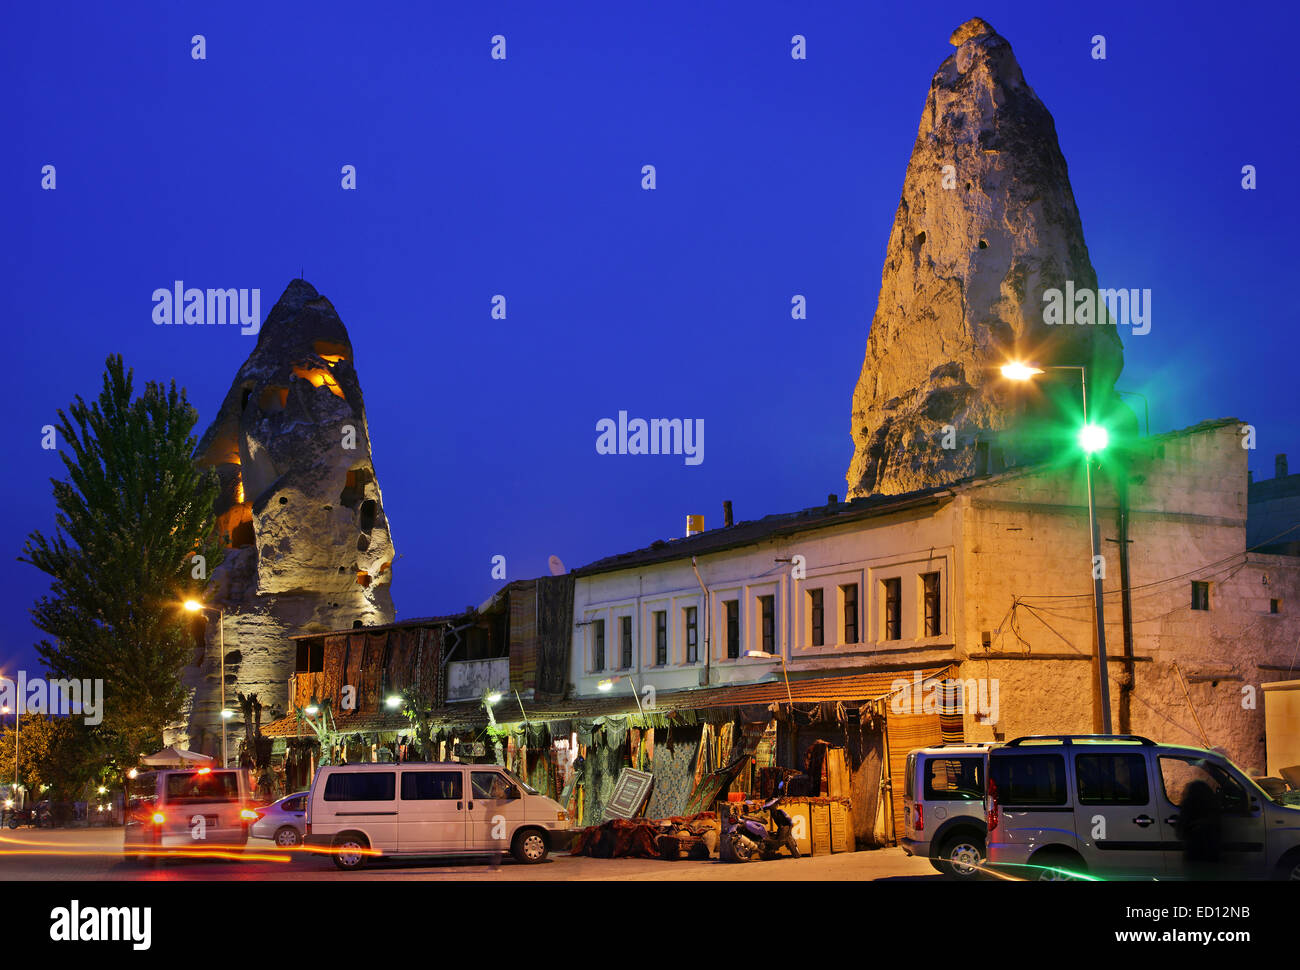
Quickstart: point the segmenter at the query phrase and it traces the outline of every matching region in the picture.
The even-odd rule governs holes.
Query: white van
[[[1013,875],[1044,880],[1099,877],[1138,879],[1300,879],[1300,809],[1270,795],[1227,758],[1216,752],[1179,745],[1160,744],[1134,735],[1052,735],[1019,738],[988,750],[986,806],[988,863]],[[1216,820],[1217,859],[1208,864],[1192,862],[1183,837],[1187,819],[1179,821],[1195,788],[1204,793],[1196,812],[1210,812]]]
[[[337,867],[347,870],[360,869],[368,856],[409,857],[481,855],[509,851],[521,864],[541,863],[552,849],[567,848],[572,824],[564,808],[500,766],[451,763],[325,765],[316,773],[307,803],[305,844],[329,849]]]
[[[247,841],[249,825],[258,817],[252,809],[252,788],[249,773],[243,769],[200,768],[140,773],[130,784],[130,798],[124,828],[124,854],[139,861],[160,857],[161,851],[174,849],[242,851]]]

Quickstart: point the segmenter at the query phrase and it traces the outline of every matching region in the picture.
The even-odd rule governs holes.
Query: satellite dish
[[[562,575],[566,572],[566,568],[558,556],[552,554],[548,560],[548,565],[551,575],[556,576]]]

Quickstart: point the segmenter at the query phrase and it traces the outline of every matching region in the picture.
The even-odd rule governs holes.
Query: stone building
[[[329,301],[304,280],[292,280],[261,326],[256,346],[237,374],[217,414],[200,441],[195,460],[216,469],[223,487],[217,503],[218,529],[230,545],[224,561],[210,576],[206,605],[212,608],[196,621],[195,662],[182,673],[191,694],[185,721],[168,731],[168,742],[219,756],[222,730],[222,673],[225,677],[224,708],[235,713],[226,726],[232,738],[243,734],[237,693],[255,693],[272,718],[285,713],[297,651],[290,635],[390,623],[395,618],[390,589],[394,551],[373,460],[363,398],[348,332]]]
[[[863,761],[888,779],[906,750],[948,735],[936,705],[935,671],[959,681],[960,735],[967,740],[1001,740],[1034,733],[1090,733],[1100,729],[1093,625],[1092,558],[1082,461],[1075,452],[1058,463],[1004,470],[900,495],[837,502],[665,541],[575,570],[571,679],[577,699],[594,698],[608,678],[626,676],[643,696],[677,707],[741,685],[775,685],[763,698],[783,706],[783,682],[788,676],[792,709],[829,701],[873,702],[885,716],[884,737]],[[1222,748],[1245,768],[1265,768],[1262,682],[1284,679],[1300,636],[1300,559],[1247,551],[1247,468],[1237,420],[1228,419],[1139,440],[1124,457],[1126,488],[1117,479],[1118,458],[1096,475],[1098,514],[1104,546],[1105,623],[1113,730],[1175,743]],[[889,674],[870,694],[848,696],[846,685],[865,675]],[[1119,539],[1127,541],[1128,562],[1120,563]],[[726,703],[745,702],[733,689]],[[873,798],[869,778],[859,788]]]

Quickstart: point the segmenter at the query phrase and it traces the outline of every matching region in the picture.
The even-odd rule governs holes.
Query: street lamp
[[[206,606],[193,599],[189,599],[184,602],[184,607],[188,612],[197,613],[201,611],[214,612],[218,615],[219,622],[220,682],[220,715],[222,722],[222,768],[226,767],[228,763],[227,752],[227,738],[226,721],[234,714],[226,709],[225,700],[225,688],[226,684],[225,671],[224,626],[224,614],[221,608]]]
[[[758,650],[747,650],[744,655],[747,658],[768,659],[766,660],[778,659],[781,663],[784,678],[787,691],[787,698],[793,710],[793,701],[788,678],[788,672],[783,654],[774,654],[766,651]]]
[[[1094,616],[1097,644],[1098,684],[1102,734],[1111,734],[1111,719],[1104,619],[1102,580],[1096,565],[1099,560],[1100,534],[1095,509],[1095,498],[1091,473],[1092,456],[1107,446],[1109,437],[1105,427],[1088,422],[1087,404],[1086,370],[1082,365],[1049,365],[1048,370],[1078,370],[1081,381],[1083,417],[1083,425],[1078,434],[1078,442],[1084,453],[1092,558]],[[1045,370],[1022,362],[1010,362],[1002,366],[1001,373],[1005,378],[1015,381],[1028,381]]]
[[[627,679],[632,690],[634,698],[637,704],[639,714],[644,719],[644,710],[641,704],[639,693],[633,680],[630,675],[621,675],[616,677],[601,680],[597,685],[597,689],[603,692],[609,692],[618,681],[623,679]]]

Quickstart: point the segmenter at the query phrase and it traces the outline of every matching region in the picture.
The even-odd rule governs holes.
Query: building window
[[[843,627],[844,631],[843,642],[847,644],[854,644],[859,642],[858,631],[858,584],[854,583],[839,587],[843,606]]]
[[[603,672],[605,668],[605,619],[598,619],[593,622],[594,645],[593,672]]]
[[[632,617],[623,615],[620,619],[621,629],[621,669],[631,669],[633,662]]]
[[[937,571],[921,575],[922,585],[924,628],[924,637],[931,637],[941,636],[942,631],[941,627],[940,598],[940,575]]]
[[[1192,581],[1192,602],[1191,606],[1192,610],[1208,611],[1210,607],[1209,604],[1209,582]]]
[[[1280,614],[1280,599],[1270,599],[1270,614]]]
[[[698,659],[698,646],[697,607],[692,606],[684,608],[683,615],[685,631],[686,663],[696,663]]]
[[[724,602],[726,613],[727,659],[738,659],[740,654],[739,600],[728,600]]]
[[[774,596],[770,595],[758,596],[758,601],[760,616],[761,648],[763,652],[775,654]]]
[[[883,581],[884,601],[884,640],[901,640],[901,578],[895,577]]]
[[[666,666],[668,662],[668,653],[666,611],[655,611],[654,616],[656,645],[655,664],[659,666]]]
[[[811,623],[811,646],[822,646],[824,642],[823,590],[819,588],[808,590],[808,601]]]

